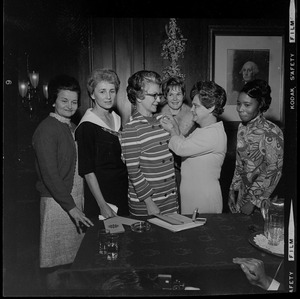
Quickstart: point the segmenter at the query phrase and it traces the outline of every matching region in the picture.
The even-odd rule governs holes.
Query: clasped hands
[[[255,207],[256,206],[249,201],[248,201],[242,206],[241,206],[239,211],[237,210],[236,205],[236,197],[235,192],[234,190],[230,190],[229,193],[228,204],[229,208],[232,213],[236,213],[240,212],[247,215],[251,215],[253,212]]]

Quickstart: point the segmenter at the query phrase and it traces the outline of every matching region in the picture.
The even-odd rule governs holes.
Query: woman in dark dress
[[[94,104],[94,107],[88,109],[82,118],[76,130],[75,136],[78,143],[79,169],[79,174],[85,178],[85,201],[84,212],[89,217],[97,217],[99,214],[106,218],[113,217],[117,215],[124,216],[128,215],[128,178],[126,165],[123,163],[121,155],[121,148],[119,140],[119,131],[121,127],[121,117],[113,111],[118,90],[120,85],[120,81],[117,75],[114,71],[105,69],[95,69],[88,78],[87,85],[88,93]],[[117,206],[118,210],[116,214],[112,205]]]

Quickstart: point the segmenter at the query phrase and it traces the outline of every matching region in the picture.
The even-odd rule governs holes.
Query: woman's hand
[[[76,207],[75,207],[69,211],[70,216],[73,218],[77,227],[80,228],[80,223],[81,223],[87,227],[94,226],[94,225],[91,220],[87,218],[83,212]]]
[[[235,191],[231,189],[229,191],[228,204],[229,208],[232,213],[237,213],[236,206],[236,204]]]
[[[245,203],[240,209],[243,214],[250,215],[253,213],[255,206],[256,205],[254,205],[249,201]]]
[[[178,124],[176,120],[173,116],[169,115],[165,115],[161,118],[160,123],[164,129],[170,133],[171,133],[172,136],[176,135],[180,135],[180,132]]]
[[[100,206],[100,210],[101,214],[104,218],[111,218],[117,216],[117,213],[105,202],[104,204]]]
[[[92,173],[85,174],[85,178],[88,185],[93,195],[97,202],[98,206],[99,206],[101,215],[105,218],[109,218],[117,216],[117,215],[106,202],[104,198],[101,190],[96,176],[94,172],[90,172]]]
[[[255,285],[260,287],[266,290],[268,289],[272,281],[272,278],[266,275],[263,261],[257,259],[251,258],[233,258],[233,263],[238,264],[240,265],[247,278],[252,285]]]
[[[148,213],[148,215],[151,215],[160,214],[160,210],[153,200],[152,199],[151,197],[150,197],[145,200],[145,201]]]

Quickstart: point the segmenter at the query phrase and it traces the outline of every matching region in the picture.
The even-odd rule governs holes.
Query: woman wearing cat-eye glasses
[[[135,108],[131,116],[129,121],[125,126],[121,134],[122,153],[127,165],[129,180],[129,208],[131,215],[138,216],[147,216],[161,213],[164,214],[178,211],[178,200],[176,183],[175,179],[174,158],[168,147],[170,136],[162,127],[160,123],[161,115],[156,116],[157,107],[160,102],[161,94],[161,79],[160,75],[153,71],[142,70],[134,74],[128,79],[127,94],[129,100]]]

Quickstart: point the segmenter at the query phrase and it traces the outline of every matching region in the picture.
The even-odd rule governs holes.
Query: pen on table
[[[193,221],[195,221],[198,211],[198,208],[196,208],[193,213],[192,220]]]

